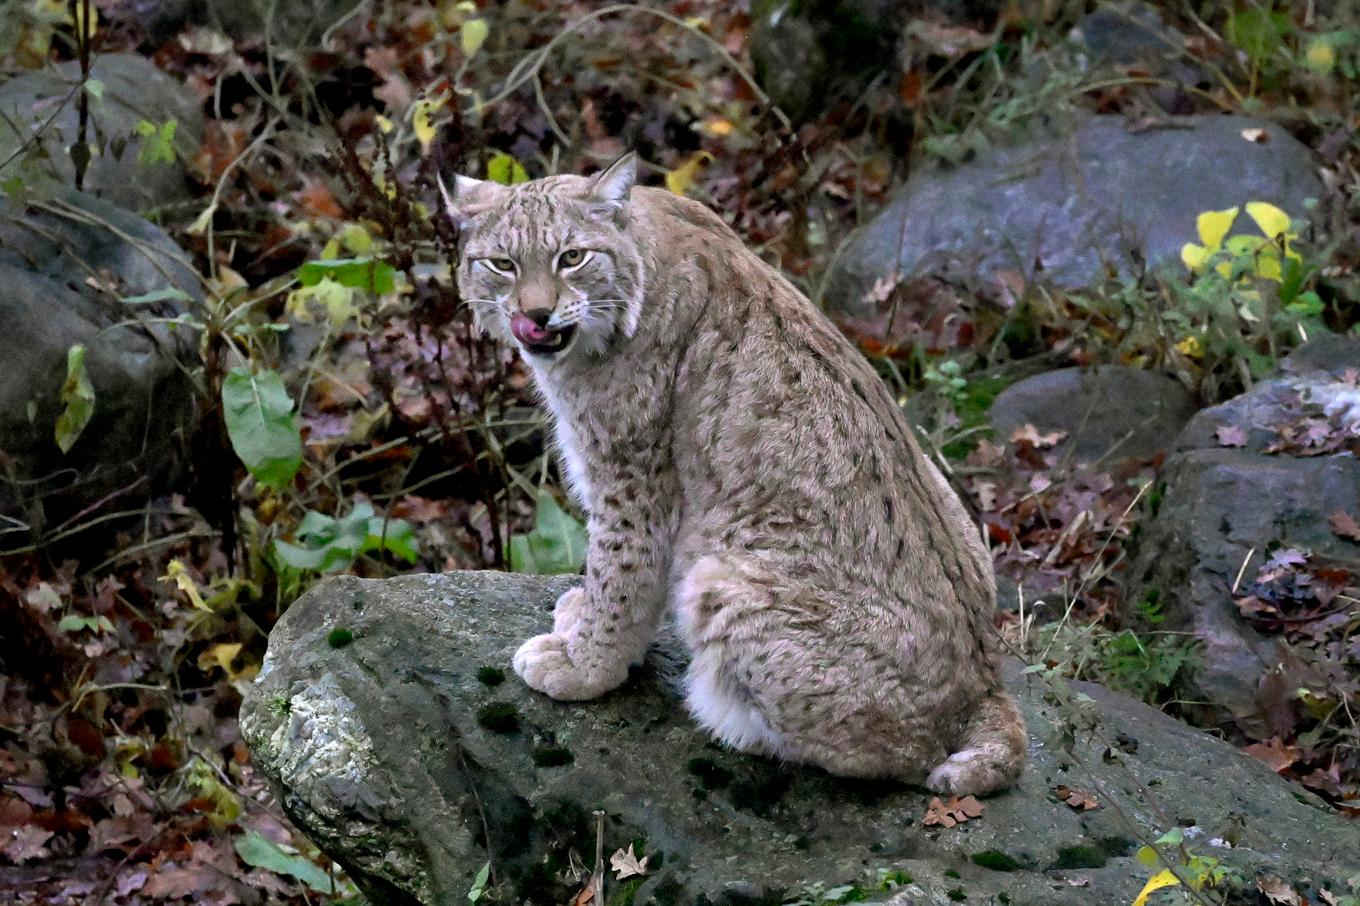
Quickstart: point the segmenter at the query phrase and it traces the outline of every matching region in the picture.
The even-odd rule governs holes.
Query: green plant
[[[350,567],[360,555],[384,551],[411,563],[418,561],[419,553],[412,526],[406,521],[377,515],[372,505],[366,502],[357,502],[347,515],[338,518],[309,510],[293,532],[298,544],[279,539],[274,541],[273,552],[278,563],[293,570],[326,573],[340,572]]]
[[[1197,855],[1186,846],[1184,831],[1180,828],[1174,828],[1161,836],[1151,845],[1146,845],[1137,850],[1136,859],[1150,869],[1160,869],[1151,876],[1133,902],[1133,906],[1145,906],[1151,893],[1167,887],[1186,886],[1195,891],[1241,885],[1243,880],[1214,857]]]
[[[1194,669],[1199,647],[1193,638],[1179,633],[1157,631],[1140,634],[1131,629],[1115,631],[1098,624],[1074,624],[1065,620],[1037,628],[1027,639],[1027,653],[1045,667],[1067,677],[1098,682],[1150,703],[1161,703],[1172,699],[1178,687]]]
[[[514,571],[544,575],[579,572],[584,567],[586,548],[586,532],[584,526],[563,509],[548,491],[539,491],[535,524],[533,531],[513,535],[508,541],[507,560]]]

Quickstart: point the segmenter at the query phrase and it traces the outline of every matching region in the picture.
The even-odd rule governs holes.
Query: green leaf
[[[392,265],[367,257],[311,261],[300,266],[296,275],[302,286],[314,286],[327,277],[342,286],[367,290],[378,295],[394,291],[396,270]]]
[[[515,571],[544,575],[579,572],[585,561],[587,534],[585,528],[568,513],[559,506],[551,494],[541,490],[538,496],[535,526],[532,532],[511,536],[508,547],[508,560]]]
[[[234,450],[256,480],[267,487],[282,489],[290,483],[301,466],[303,452],[300,434],[293,412],[294,405],[279,375],[271,370],[255,374],[244,368],[234,368],[223,381],[222,398],[228,435]]]
[[[528,181],[528,175],[525,169],[513,156],[503,153],[497,153],[491,157],[487,165],[487,179],[505,185],[512,185]]]
[[[1228,19],[1225,36],[1229,42],[1246,53],[1252,62],[1258,64],[1281,48],[1291,28],[1291,22],[1288,15],[1283,11],[1249,8],[1235,14]]]
[[[489,27],[486,21],[480,18],[472,18],[463,23],[460,33],[461,44],[464,55],[469,58],[476,54],[489,36]]]
[[[235,839],[234,847],[239,857],[248,865],[291,877],[318,893],[327,894],[336,892],[330,878],[324,870],[306,858],[284,852],[280,847],[258,832],[251,830]]]
[[[142,138],[138,152],[138,163],[149,166],[159,163],[173,164],[176,158],[173,144],[178,121],[171,119],[158,126],[150,121],[144,120],[139,121],[135,128],[136,133]]]
[[[367,521],[366,534],[359,553],[386,551],[410,563],[414,563],[419,559],[418,544],[415,538],[413,527],[405,520],[374,517]]]
[[[96,99],[102,99],[103,96],[104,84],[101,80],[91,78],[86,80],[83,87],[86,92],[92,97]]]
[[[57,445],[63,454],[68,453],[92,417],[95,403],[95,394],[84,364],[85,350],[84,345],[76,344],[68,349],[67,374],[60,393],[63,409],[55,424],[55,438]]]
[[[467,894],[467,898],[471,904],[475,904],[484,895],[485,889],[489,876],[490,867],[490,863],[488,860],[479,871],[472,885]]]
[[[360,501],[346,515],[338,519],[310,510],[293,532],[299,544],[276,539],[274,548],[277,559],[295,569],[323,572],[338,572],[347,569],[358,556],[366,553],[386,551],[410,563],[415,563],[420,555],[412,524],[400,519],[390,519],[376,515],[371,503]]]
[[[90,616],[83,616],[75,614],[69,614],[61,619],[57,626],[58,630],[67,633],[74,633],[86,630],[112,633],[114,629],[113,623],[104,615]]]
[[[131,305],[150,304],[163,301],[192,302],[192,296],[180,289],[171,287],[133,296],[123,297],[119,300],[122,304]]]

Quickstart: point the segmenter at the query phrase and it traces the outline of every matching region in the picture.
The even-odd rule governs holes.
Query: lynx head
[[[629,231],[629,196],[636,178],[636,158],[631,152],[594,177],[556,176],[511,186],[456,176],[452,190],[440,183],[448,213],[461,228],[462,246],[457,276],[461,293],[473,308],[477,325],[502,339],[515,343],[530,362],[542,365],[572,357],[604,354],[615,339],[630,337],[636,331],[643,293],[642,259],[633,235]]]

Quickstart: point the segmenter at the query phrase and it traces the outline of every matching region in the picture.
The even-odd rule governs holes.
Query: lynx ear
[[[442,176],[437,174],[437,181],[447,214],[460,229],[466,227],[475,211],[473,200],[490,183],[461,175],[454,175],[454,188],[451,193]]]
[[[620,207],[626,203],[637,178],[637,158],[635,153],[631,151],[625,154],[605,170],[593,177],[589,191],[592,200],[601,201]]]

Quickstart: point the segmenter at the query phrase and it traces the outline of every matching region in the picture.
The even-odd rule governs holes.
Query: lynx
[[[457,282],[480,327],[519,349],[554,420],[557,446],[571,490],[589,517],[585,582],[556,601],[552,631],[525,641],[513,658],[514,669],[530,687],[560,701],[591,700],[619,686],[643,657],[668,607],[692,658],[685,680],[686,706],[701,725],[731,747],[859,778],[899,778],[944,794],[983,794],[1015,782],[1027,755],[1024,721],[1001,684],[991,619],[996,592],[989,557],[961,502],[921,450],[900,409],[872,367],[815,306],[701,203],[636,183],[637,163],[631,153],[595,177],[554,176],[509,187],[458,176],[451,191],[441,184],[448,213],[462,230]]]

